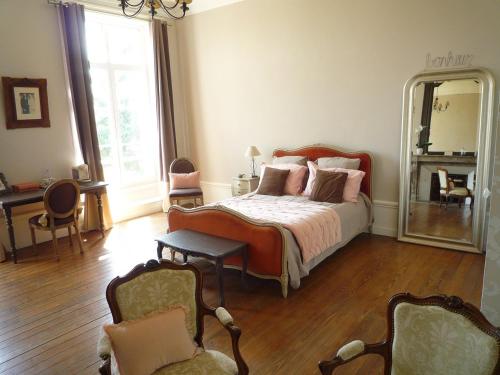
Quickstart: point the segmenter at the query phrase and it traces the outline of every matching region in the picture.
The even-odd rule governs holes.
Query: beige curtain
[[[160,163],[162,181],[165,187],[168,180],[168,172],[170,164],[177,156],[175,128],[173,104],[172,85],[167,24],[157,20],[153,20],[153,27],[154,59],[155,85],[156,99],[159,139]],[[165,212],[168,208],[169,204],[168,197],[168,192],[166,192],[163,207]]]
[[[84,6],[76,4],[65,4],[58,8],[65,54],[65,63],[68,73],[72,103],[79,142],[84,161],[89,166],[90,176],[93,180],[105,181],[101,162],[94,111],[89,64],[87,55],[85,33],[85,21]],[[98,229],[99,220],[95,195],[86,195],[84,211],[84,230]],[[107,194],[102,194],[102,200],[104,219],[104,227],[108,230],[112,225],[112,221]]]

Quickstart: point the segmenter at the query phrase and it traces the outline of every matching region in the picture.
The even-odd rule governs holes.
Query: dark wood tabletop
[[[168,247],[172,247],[179,250],[187,251],[191,253],[202,253],[213,258],[226,257],[241,250],[241,249],[246,248],[247,244],[243,242],[233,240],[214,236],[190,230],[185,230],[183,229],[160,236],[155,239],[157,241]]]
[[[13,207],[43,201],[43,196],[46,189],[40,189],[35,191],[21,192],[12,192],[0,195],[0,208],[7,207],[5,206]],[[98,181],[93,181],[89,182],[83,182],[79,183],[80,187],[80,191],[82,194],[106,187],[108,185],[106,182]]]

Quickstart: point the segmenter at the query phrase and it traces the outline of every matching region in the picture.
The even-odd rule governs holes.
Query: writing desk
[[[0,195],[0,208],[3,209],[6,221],[9,237],[11,251],[14,263],[17,263],[17,251],[15,243],[14,229],[12,222],[12,208],[18,206],[40,202],[42,202],[45,191],[45,189],[39,189],[41,190],[27,192],[13,193],[15,192]],[[108,184],[106,182],[98,181],[92,181],[90,182],[80,182],[80,194],[94,194],[97,199],[97,204],[99,219],[99,229],[104,237],[104,232],[103,213],[101,195]]]

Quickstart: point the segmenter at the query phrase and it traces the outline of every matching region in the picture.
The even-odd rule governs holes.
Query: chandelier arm
[[[122,7],[123,14],[127,17],[130,18],[134,17],[141,12],[143,8],[145,3],[143,1],[140,5],[140,6],[135,12],[128,14],[126,13],[125,8]]]
[[[134,4],[132,3],[128,0],[123,0],[124,4],[129,7],[135,8],[141,6],[143,6],[145,4],[144,0],[140,0],[136,3]]]
[[[180,0],[176,0],[175,4],[171,6],[168,6],[163,3],[163,0],[159,0],[159,2],[164,10],[166,11],[167,9],[172,10],[176,8],[179,4],[181,2]]]
[[[182,8],[183,12],[181,16],[178,16],[172,13],[171,14],[171,9],[165,7],[161,0],[160,0],[160,4],[163,9],[171,18],[176,19],[180,19],[184,18],[186,11],[185,7],[183,6]],[[179,1],[176,2],[179,3]]]

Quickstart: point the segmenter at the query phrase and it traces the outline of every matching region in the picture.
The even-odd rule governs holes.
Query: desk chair
[[[200,205],[204,205],[203,194],[202,190],[199,188],[186,188],[184,189],[171,189],[169,193],[169,199],[171,205],[175,204],[179,204],[179,200],[192,200],[194,207]],[[170,173],[191,173],[197,171],[194,165],[188,158],[178,158],[173,161],[170,166]],[[201,202],[198,205],[198,199]]]
[[[29,219],[29,223],[33,248],[37,252],[35,230],[51,231],[52,235],[52,239],[56,260],[59,260],[58,247],[58,243],[55,230],[67,228],[71,246],[73,247],[72,232],[70,227],[74,226],[80,251],[83,255],[83,247],[80,233],[78,225],[78,217],[81,211],[79,207],[80,197],[80,187],[76,181],[69,179],[64,179],[51,184],[46,190],[43,198],[46,214],[41,214],[34,216]]]

